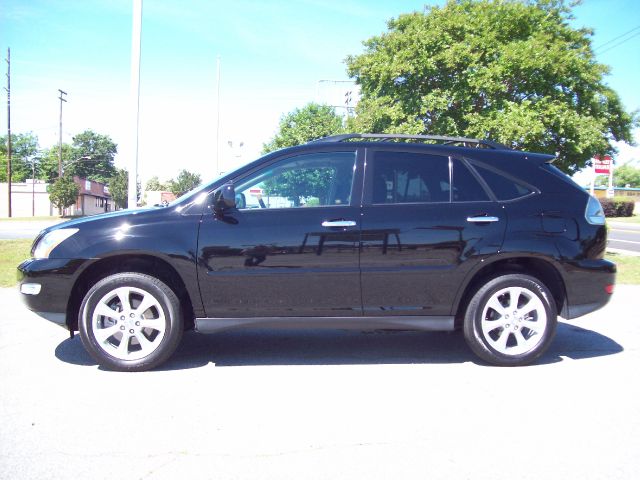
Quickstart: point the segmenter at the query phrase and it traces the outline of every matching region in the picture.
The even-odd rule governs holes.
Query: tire
[[[467,308],[464,320],[464,334],[466,342],[475,354],[488,363],[501,366],[518,366],[533,363],[547,350],[555,334],[557,323],[557,310],[552,295],[546,286],[536,278],[521,274],[505,274],[491,280],[476,291]]]
[[[138,273],[120,273],[106,277],[94,285],[85,296],[80,309],[79,331],[84,347],[96,362],[107,369],[121,371],[142,371],[154,368],[166,361],[173,353],[181,340],[183,329],[183,321],[179,300],[173,291],[161,281],[151,276]]]

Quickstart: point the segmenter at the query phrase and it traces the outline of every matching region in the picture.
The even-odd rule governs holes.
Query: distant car
[[[601,205],[552,165],[553,156],[512,150],[490,141],[450,137],[350,134],[328,138],[272,153],[180,198],[165,207],[120,212],[73,220],[44,229],[34,242],[31,259],[19,265],[20,290],[28,308],[72,331],[79,330],[84,347],[101,366],[116,370],[141,371],[159,366],[173,354],[186,328],[208,333],[238,327],[319,327],[369,329],[462,330],[471,349],[483,360],[498,365],[524,365],[535,361],[545,352],[554,337],[558,314],[569,320],[595,310],[608,303],[614,287],[615,265],[603,259],[607,234]]]

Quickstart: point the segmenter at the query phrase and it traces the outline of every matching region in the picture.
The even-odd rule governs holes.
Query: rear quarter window
[[[472,162],[473,166],[492,191],[497,199],[501,201],[505,201],[517,199],[534,193],[534,190],[530,187],[508,175],[488,166],[476,162]]]

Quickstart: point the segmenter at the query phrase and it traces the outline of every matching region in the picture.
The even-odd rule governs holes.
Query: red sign
[[[612,159],[610,155],[600,156],[599,155],[594,157],[594,166],[596,174],[605,174],[609,175],[612,167]]]

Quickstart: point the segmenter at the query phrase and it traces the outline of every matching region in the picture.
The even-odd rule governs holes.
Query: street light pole
[[[130,153],[130,165],[128,177],[128,208],[135,208],[137,205],[137,192],[139,140],[139,109],[140,87],[140,71],[141,37],[143,0],[133,0],[132,42],[131,47],[131,79],[130,83],[131,121],[131,132],[133,135],[133,143]]]
[[[64,90],[58,89],[60,94],[59,98],[60,102],[59,127],[59,148],[58,171],[58,178],[62,177],[62,108],[63,102],[68,102],[62,95],[66,96],[67,94]]]
[[[11,96],[10,77],[10,47],[7,50],[7,85],[6,89],[7,93],[7,124],[8,128],[7,141],[7,171],[8,193],[8,218],[12,217],[12,195],[11,191],[12,187],[12,152],[11,129],[10,97]]]
[[[220,89],[221,67],[221,59],[220,55],[217,56],[216,65],[217,88],[216,97],[216,148],[215,171],[215,177],[219,176],[220,170],[220,159],[219,161],[220,153]]]

